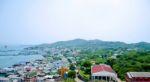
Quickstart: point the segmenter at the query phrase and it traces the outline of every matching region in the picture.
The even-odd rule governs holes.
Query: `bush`
[[[79,74],[84,81],[86,81],[90,80],[90,75],[89,74],[85,74],[85,72],[80,70],[79,73]]]
[[[68,78],[63,81],[64,82],[77,82],[75,80],[71,78]]]
[[[69,71],[68,76],[70,78],[75,78],[76,76],[76,72],[74,71]]]
[[[76,69],[74,65],[72,63],[70,66],[70,70],[75,70]]]

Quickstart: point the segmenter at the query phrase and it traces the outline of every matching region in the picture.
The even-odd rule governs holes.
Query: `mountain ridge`
[[[36,45],[39,47],[44,47],[42,48],[47,47],[54,48],[58,47],[63,48],[135,48],[146,49],[150,49],[150,43],[146,42],[131,43],[127,43],[119,41],[104,41],[97,39],[92,40],[78,39],[72,39],[74,40],[60,41],[54,43],[46,44]]]

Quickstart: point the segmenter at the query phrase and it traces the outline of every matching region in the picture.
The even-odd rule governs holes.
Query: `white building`
[[[112,69],[110,66],[103,64],[99,64],[101,65],[95,65],[91,67],[91,78],[93,81],[96,80],[104,80],[110,82],[117,82],[117,75]]]

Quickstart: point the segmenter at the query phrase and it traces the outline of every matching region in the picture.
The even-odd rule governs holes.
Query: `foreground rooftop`
[[[127,74],[130,78],[133,77],[150,77],[150,72],[128,72]]]

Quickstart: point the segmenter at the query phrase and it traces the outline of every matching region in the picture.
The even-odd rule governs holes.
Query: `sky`
[[[150,0],[0,0],[0,44],[33,44],[50,43],[54,42],[59,41],[69,40],[78,38],[90,40],[91,39],[98,39],[106,41],[121,41],[129,43],[134,43],[142,41],[149,42],[150,42]]]

